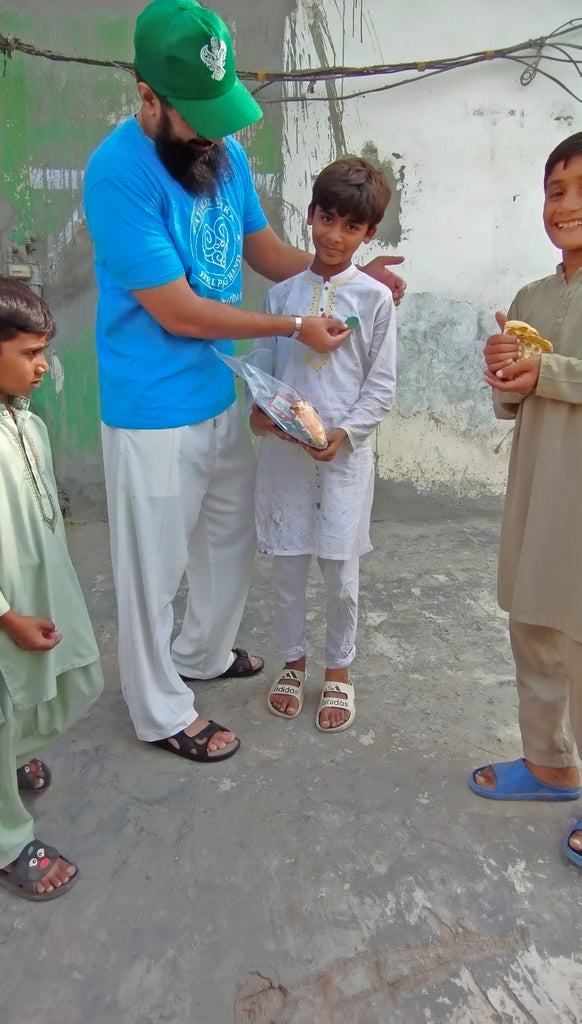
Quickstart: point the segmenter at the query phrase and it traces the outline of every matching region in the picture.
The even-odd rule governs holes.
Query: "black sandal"
[[[45,876],[52,866],[59,858],[67,863],[72,863],[54,848],[34,839],[24,847],[14,864],[11,871],[0,870],[0,885],[13,891],[15,895],[28,900],[40,902],[50,900],[65,894],[77,880],[79,876],[78,868],[76,873],[58,887],[53,882],[53,891],[41,893],[36,892],[36,884]]]
[[[237,678],[248,677],[260,672],[264,666],[264,659],[257,656],[259,665],[253,667],[248,653],[245,649],[239,648],[234,648],[232,652],[235,656],[234,660],[227,670],[215,677],[208,677],[210,679]],[[207,677],[200,678],[180,674],[180,678],[187,683],[197,683],[207,681]]]
[[[254,675],[260,672],[264,666],[264,659],[257,657],[260,665],[253,667],[248,653],[245,649],[239,648],[234,648],[235,659],[226,671],[216,678],[246,677]]]
[[[18,786],[20,790],[37,794],[48,789],[51,783],[51,774],[50,770],[46,764],[40,760],[33,758],[24,765],[17,769],[17,774]],[[44,785],[40,787],[35,786],[35,782],[41,770],[43,774]]]
[[[183,729],[170,738],[150,742],[155,745],[174,754],[185,758],[189,760],[203,763],[219,761],[229,758],[237,752],[241,744],[237,737],[222,749],[211,752],[207,749],[209,740],[219,731],[229,731],[222,725],[210,720],[207,726],[194,736],[187,735]],[[179,745],[177,749],[169,740],[174,739]]]

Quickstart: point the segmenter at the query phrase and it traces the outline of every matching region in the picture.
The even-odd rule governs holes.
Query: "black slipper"
[[[37,893],[35,884],[41,880],[58,858],[70,863],[58,850],[35,839],[24,847],[14,864],[11,872],[0,870],[0,885],[13,891],[15,895],[28,900],[42,902],[54,899],[63,895],[75,884],[79,876],[78,871],[60,886],[54,886],[52,892]]]
[[[183,729],[171,737],[179,744],[178,748],[174,747],[169,738],[151,742],[155,745],[174,754],[192,761],[204,763],[220,761],[231,757],[237,752],[241,744],[237,737],[223,749],[209,752],[207,746],[210,739],[219,731],[229,731],[223,726],[211,720],[207,726],[194,736],[188,736]]]
[[[245,649],[239,648],[234,648],[235,659],[226,671],[215,677],[208,677],[217,679],[228,678],[247,677],[258,673],[264,668],[264,659],[257,657],[260,665],[253,667],[248,653]],[[180,674],[180,678],[185,682],[190,683],[206,682],[206,677],[202,678],[191,677]]]
[[[254,675],[261,671],[264,666],[264,659],[257,657],[260,665],[253,667],[248,653],[245,649],[239,648],[234,648],[235,659],[226,671],[216,678],[223,678],[246,677]]]
[[[33,758],[24,765],[17,769],[17,778],[19,790],[37,794],[46,791],[49,787],[51,783],[51,773],[47,765],[39,759]],[[45,785],[38,787],[35,784],[41,770]]]

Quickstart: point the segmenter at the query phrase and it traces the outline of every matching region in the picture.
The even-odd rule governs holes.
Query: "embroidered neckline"
[[[17,450],[24,464],[25,479],[30,487],[41,516],[42,520],[53,534],[58,521],[58,510],[53,496],[47,484],[41,461],[33,438],[26,424],[19,414],[14,419],[7,408],[6,414],[2,416],[7,435]],[[23,400],[27,404],[11,403],[14,409],[24,413],[28,408],[28,404]]]

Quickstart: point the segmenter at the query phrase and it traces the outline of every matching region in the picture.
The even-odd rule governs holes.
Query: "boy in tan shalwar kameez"
[[[485,349],[487,383],[493,388],[496,417],[516,420],[501,535],[498,580],[499,603],[509,614],[510,637],[515,663],[524,758],[475,770],[469,778],[470,788],[484,798],[511,800],[573,800],[582,795],[577,755],[582,753],[582,131],[565,140],[550,154],[545,169],[544,227],[551,241],[562,250],[562,261],[553,275],[521,288],[508,311],[508,318],[527,322],[553,344],[553,352],[519,360],[518,340],[508,333],[489,337]],[[582,818],[567,835],[562,846],[569,860],[582,867]],[[496,314],[502,330],[506,317]]]

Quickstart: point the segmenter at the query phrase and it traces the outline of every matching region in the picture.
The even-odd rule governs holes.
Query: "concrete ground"
[[[106,695],[84,720],[47,753],[54,775],[52,790],[33,799],[39,837],[56,843],[80,864],[80,883],[65,897],[43,907],[0,893],[2,962],[1,1024],[417,1024],[570,1024],[582,1018],[581,876],[559,851],[562,835],[581,812],[577,804],[513,804],[478,799],[465,784],[471,767],[519,755],[515,694],[505,621],[494,600],[499,510],[459,510],[397,495],[379,486],[373,525],[374,553],[362,560],[359,653],[353,671],[358,697],[358,718],[349,732],[327,736],[314,730],[314,713],[322,677],[324,597],[316,571],[310,584],[311,684],[302,716],[285,723],[266,712],[265,691],[275,668],[267,559],[258,558],[240,641],[267,658],[267,671],[254,679],[201,684],[196,692],[200,712],[236,727],[243,744],[238,756],[220,765],[193,765],[135,740],[118,685],[114,595],[105,524],[79,524],[70,528],[71,547],[98,635],[107,679]]]

